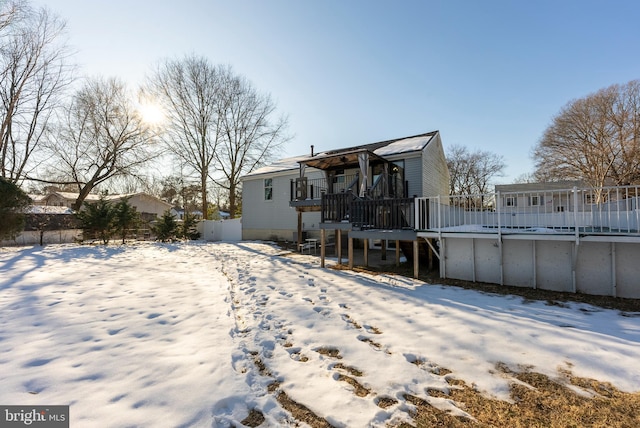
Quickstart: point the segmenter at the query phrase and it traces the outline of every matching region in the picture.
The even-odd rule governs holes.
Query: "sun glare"
[[[149,101],[144,101],[139,106],[139,110],[142,120],[149,125],[158,125],[162,123],[165,119],[165,117],[162,109],[159,105]]]

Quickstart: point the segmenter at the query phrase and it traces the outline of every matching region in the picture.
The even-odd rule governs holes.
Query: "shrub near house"
[[[12,239],[23,230],[25,220],[24,215],[24,211],[30,203],[30,198],[16,185],[0,176],[0,240],[7,238]]]
[[[129,231],[135,229],[139,222],[139,216],[135,207],[131,206],[128,199],[122,199],[115,204],[111,203],[102,195],[98,201],[94,203],[85,203],[83,209],[77,215],[84,233],[84,239],[100,239],[106,245],[111,237],[117,234],[122,239],[122,243],[124,244]]]

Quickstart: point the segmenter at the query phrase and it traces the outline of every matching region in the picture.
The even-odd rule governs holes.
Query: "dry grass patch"
[[[471,419],[455,417],[432,406],[426,401],[418,397],[406,393],[403,397],[408,402],[416,406],[416,413],[414,414],[415,427],[421,428],[424,427],[467,427],[475,424]],[[403,422],[398,428],[412,428],[414,426]]]
[[[343,318],[347,323],[351,324],[354,328],[359,329],[363,328],[362,327],[359,323],[351,318],[348,314],[344,314],[343,317]]]
[[[415,422],[417,427],[445,426],[450,427],[472,426],[505,428],[546,427],[607,427],[630,428],[640,426],[640,393],[626,393],[620,391],[612,385],[594,380],[576,377],[566,370],[562,371],[562,379],[554,380],[542,374],[527,370],[512,372],[502,365],[497,369],[511,375],[520,382],[513,381],[510,386],[510,396],[513,402],[491,399],[459,380],[453,380],[449,383],[457,386],[447,394],[439,390],[428,390],[430,396],[452,399],[459,408],[472,416],[476,420],[454,417],[429,405],[427,401],[407,394],[404,399],[416,406]],[[404,423],[401,427],[409,427]]]
[[[270,372],[264,363],[261,359],[258,352],[256,351],[251,351],[250,353],[253,357],[253,361],[262,376],[271,376]]]
[[[361,335],[358,339],[363,342],[367,343],[377,350],[379,350],[383,347],[382,346],[380,343],[374,341],[370,338],[362,336]]]
[[[361,384],[355,379],[351,377],[342,374],[338,374],[336,378],[337,380],[346,382],[350,384],[354,388],[354,392],[357,396],[362,397],[366,396],[370,394],[371,390],[367,388]],[[338,363],[333,366],[333,368],[343,370],[356,377],[361,377],[364,373],[360,370],[351,366],[347,366],[341,363]]]
[[[372,333],[373,334],[382,334],[382,331],[376,327],[374,326],[366,326],[368,332]]]
[[[326,419],[320,417],[305,406],[289,398],[284,391],[277,392],[276,398],[283,408],[290,412],[297,421],[303,422],[313,428],[334,428]]]
[[[395,399],[390,397],[377,397],[375,400],[377,406],[383,409],[385,409],[394,405],[398,403],[399,402]]]
[[[341,369],[346,371],[352,375],[357,377],[361,377],[364,373],[360,370],[354,367],[348,366],[345,365],[341,363],[338,363],[333,366],[333,368]]]
[[[266,421],[265,420],[264,415],[259,410],[253,409],[252,409],[249,414],[245,419],[241,421],[242,424],[249,427],[257,427]]]
[[[355,379],[351,377],[342,374],[338,374],[337,379],[339,381],[343,381],[351,385],[354,389],[353,393],[359,397],[364,397],[370,394],[371,390],[367,388],[361,384]]]
[[[315,350],[319,354],[327,356],[338,359],[342,359],[342,357],[339,350],[335,348],[327,347],[322,347]]]
[[[449,369],[432,364],[421,358],[414,359],[408,359],[409,362],[415,365],[424,370],[426,370],[432,373],[440,376],[444,376],[450,373],[453,373]]]
[[[333,426],[325,419],[317,415],[307,407],[291,399],[284,391],[280,390],[280,382],[274,381],[267,388],[268,392],[275,395],[276,399],[283,408],[289,412],[296,421],[305,423],[313,428],[333,428]],[[248,426],[252,425],[248,425],[243,420],[242,423]]]

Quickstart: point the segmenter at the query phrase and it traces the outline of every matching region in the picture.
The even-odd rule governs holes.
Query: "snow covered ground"
[[[265,426],[292,426],[297,424],[267,387],[275,382],[287,395],[338,427],[362,427],[409,421],[412,405],[403,399],[405,392],[424,398],[437,407],[464,414],[447,399],[428,396],[427,389],[447,390],[447,378],[461,379],[489,395],[507,400],[510,378],[495,368],[498,361],[515,368],[522,364],[555,378],[559,369],[570,369],[575,375],[607,381],[626,391],[640,391],[640,314],[623,314],[582,304],[552,306],[512,296],[491,295],[449,286],[431,285],[403,277],[321,269],[315,256],[285,256],[278,247],[252,242],[233,243],[141,244],[122,246],[56,246],[0,249],[0,404],[70,404],[71,426],[237,427],[252,409],[258,409],[266,418]],[[369,391],[360,397],[343,376],[353,377]],[[398,402],[384,409],[376,404],[384,397]]]

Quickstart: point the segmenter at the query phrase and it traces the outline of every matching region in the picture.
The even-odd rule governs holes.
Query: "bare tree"
[[[536,175],[547,180],[581,180],[596,189],[607,184],[623,185],[640,182],[640,80],[635,80],[623,85],[614,85],[580,99],[574,100],[565,105],[555,117],[535,148],[532,155],[536,163]]]
[[[506,166],[502,157],[487,151],[478,150],[474,152],[470,152],[466,147],[455,145],[447,149],[447,163],[450,174],[450,195],[470,195],[485,194],[489,192],[491,181],[495,178],[502,175],[503,171]]]
[[[230,66],[212,66],[206,59],[192,56],[181,60],[165,61],[148,81],[143,91],[161,104],[168,119],[167,147],[183,165],[188,167],[198,176],[201,193],[202,212],[207,215],[208,210],[209,180],[228,192],[231,215],[235,214],[239,205],[237,201],[241,176],[264,164],[285,140],[284,133],[287,122],[284,118],[273,120],[275,105],[269,96],[260,94],[244,77],[236,75]]]
[[[24,13],[27,6],[25,0],[14,0],[12,1],[6,1],[0,4],[0,35],[4,35],[4,31],[17,20],[21,18]]]
[[[513,183],[518,184],[535,183],[539,181],[543,181],[545,180],[541,180],[532,172],[526,172],[528,173],[523,173],[514,178]]]
[[[228,192],[230,214],[232,219],[238,211],[238,206],[240,178],[266,162],[276,153],[287,138],[285,132],[287,125],[287,121],[285,117],[274,118],[276,106],[269,95],[260,94],[245,77],[234,75],[228,68],[222,81],[223,85],[220,92],[219,105],[220,128],[219,149],[214,153],[216,162],[220,169],[221,178],[212,177],[215,184]]]
[[[33,10],[23,1],[12,1],[0,3],[0,176],[15,182],[24,179],[34,166],[39,146],[43,140],[45,129],[62,92],[71,81],[72,68],[67,65],[69,51],[65,44],[64,35],[65,23],[45,9]]]
[[[159,65],[143,89],[146,96],[152,97],[162,106],[167,120],[165,138],[167,148],[181,163],[198,175],[201,192],[202,211],[206,217],[207,209],[208,178],[214,163],[220,137],[218,106],[221,76],[225,72],[224,68],[212,65],[204,58],[190,56],[180,60],[168,60]]]
[[[72,99],[60,121],[60,126],[51,142],[52,164],[49,171],[51,175],[59,178],[60,182],[74,182],[80,194],[72,207],[78,211],[86,197],[95,187],[115,177],[136,175],[138,170],[157,155],[153,142],[155,134],[144,122],[136,110],[131,96],[123,82],[114,78],[108,79],[96,78],[87,81]]]

